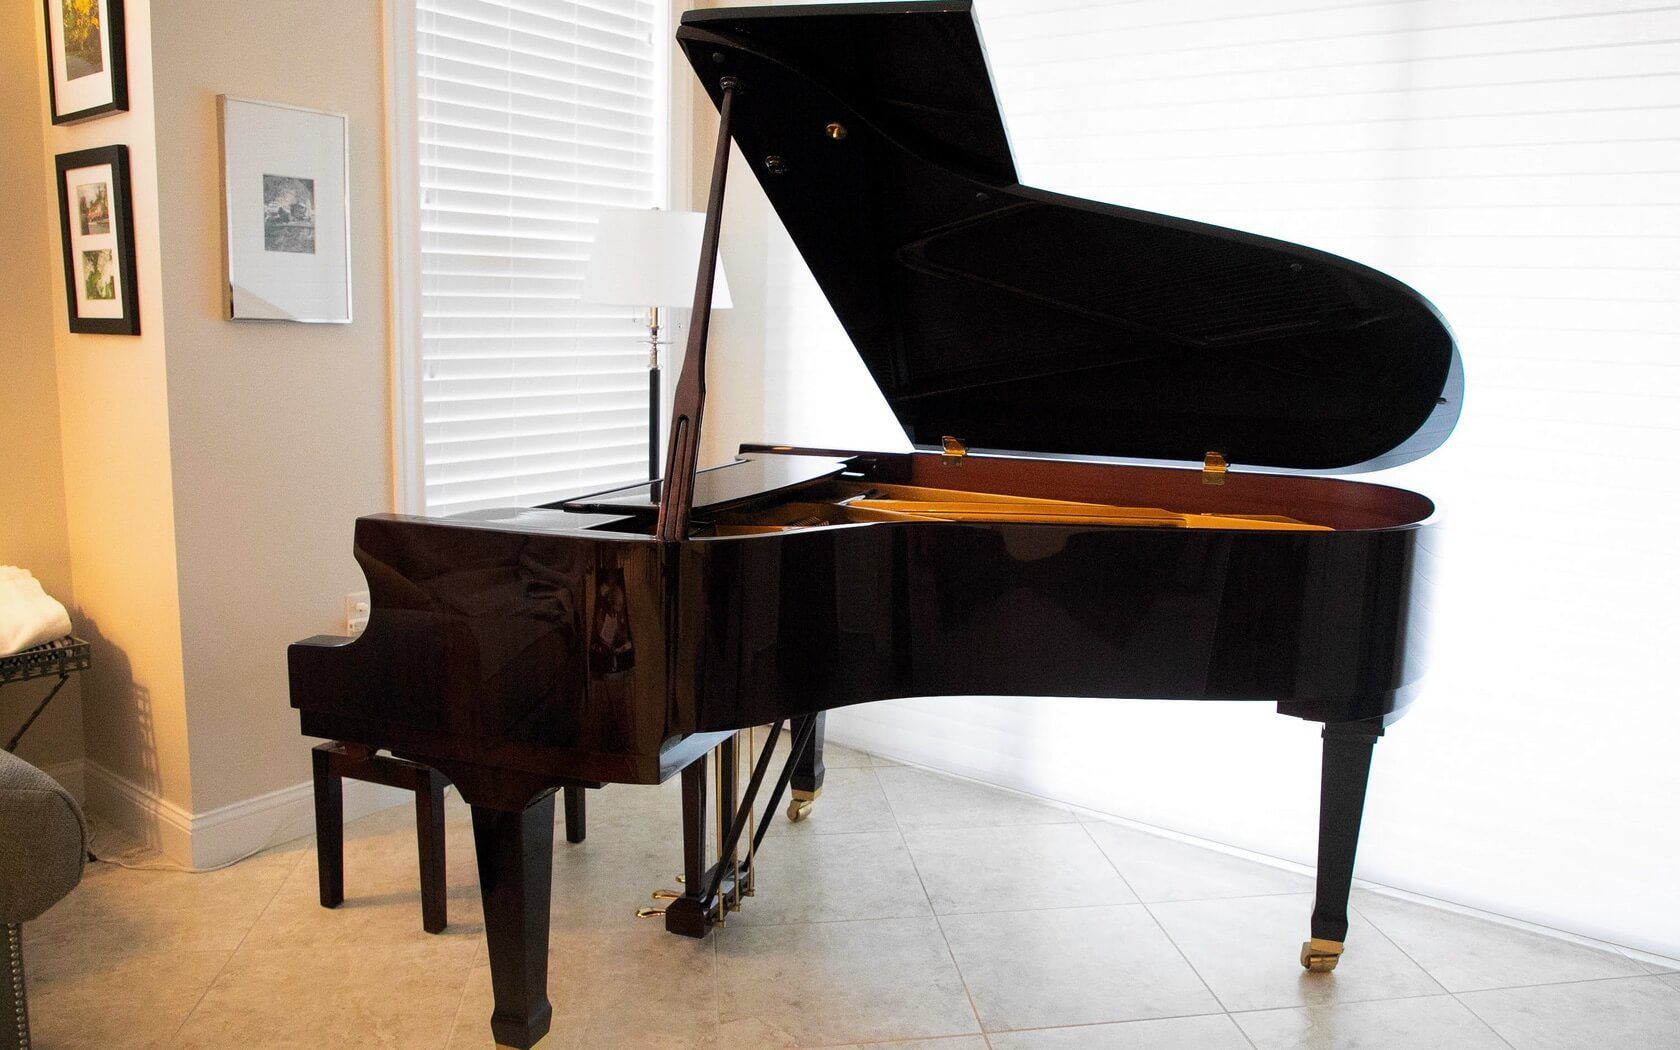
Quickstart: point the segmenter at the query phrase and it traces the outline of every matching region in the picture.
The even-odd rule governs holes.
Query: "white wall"
[[[1431,297],[1457,329],[1469,385],[1461,428],[1436,455],[1380,479],[1431,494],[1446,516],[1433,675],[1421,701],[1378,747],[1359,874],[1376,881],[1670,955],[1680,954],[1680,897],[1673,878],[1680,842],[1680,719],[1669,661],[1680,570],[1665,541],[1680,524],[1680,492],[1667,449],[1680,435],[1680,200],[1675,193],[1680,162],[1680,12],[1616,0],[1421,0],[1300,10],[1284,1],[1092,4],[1074,0],[980,0],[980,18],[1024,181],[1060,191],[1261,232],[1337,252],[1391,272]],[[835,713],[832,738],[1295,861],[1312,861],[1318,751],[1317,728],[1253,706],[978,698],[904,701]],[[727,258],[764,257],[762,279],[736,285],[736,310],[712,390],[727,389],[731,373],[762,376],[762,407],[708,415],[713,450],[747,439],[893,448],[901,440],[773,216],[729,226]],[[765,207],[750,179],[735,180],[736,211]]]

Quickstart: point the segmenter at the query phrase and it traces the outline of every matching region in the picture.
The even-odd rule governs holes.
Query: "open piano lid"
[[[1201,461],[1211,450],[1235,465],[1316,471],[1377,470],[1426,455],[1446,439],[1458,417],[1463,377],[1451,333],[1431,304],[1404,284],[1367,267],[1312,249],[1223,228],[1020,186],[970,1],[710,9],[686,13],[676,37],[716,105],[724,75],[738,78],[732,135],[911,441],[933,447],[952,434],[972,448],[1037,454]]]

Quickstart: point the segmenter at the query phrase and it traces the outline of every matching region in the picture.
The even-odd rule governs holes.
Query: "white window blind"
[[[665,183],[664,5],[650,0],[599,0],[589,3],[488,0],[418,0],[415,21],[420,205],[422,412],[426,512],[448,513],[492,506],[530,506],[582,489],[605,487],[645,477],[647,440],[646,328],[640,311],[577,302],[596,213],[601,206],[649,207],[659,204]]]
[[[1432,299],[1457,331],[1468,386],[1459,429],[1438,453],[1383,478],[1435,497],[1443,512],[1430,675],[1419,703],[1378,747],[1359,872],[1367,878],[1669,954],[1680,953],[1672,867],[1680,842],[1680,736],[1672,674],[1680,574],[1670,540],[1680,526],[1680,485],[1672,451],[1680,439],[1680,7],[1648,0],[1205,0],[979,0],[977,8],[1023,181],[1057,191],[1258,232],[1334,251],[1396,275]],[[1266,708],[998,700],[904,701],[835,713],[830,736],[1195,834],[1311,863],[1317,737]],[[807,363],[797,358],[765,398],[783,422],[765,440],[800,441],[834,394],[787,403]]]

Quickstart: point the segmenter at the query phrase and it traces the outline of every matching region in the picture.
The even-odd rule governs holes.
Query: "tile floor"
[[[830,746],[826,789],[810,820],[794,826],[778,815],[764,853],[758,895],[704,942],[675,937],[632,913],[681,866],[675,786],[591,792],[588,842],[570,847],[557,835],[550,982],[556,1047],[765,1048],[878,1044],[921,1050],[1452,1048],[1680,1047],[1680,973],[1631,954],[1603,950],[1363,890],[1357,892],[1348,954],[1334,975],[1306,975],[1293,957],[1307,927],[1312,885],[1305,877],[1115,824],[1085,819],[1064,808]],[[24,932],[37,1042],[40,1048],[488,1048],[491,1001],[467,812],[452,797],[448,830],[451,926],[439,937],[420,931],[410,808],[402,806],[353,823],[347,831],[347,903],[331,912],[317,906],[314,851],[307,838],[208,875],[93,866],[81,888]]]

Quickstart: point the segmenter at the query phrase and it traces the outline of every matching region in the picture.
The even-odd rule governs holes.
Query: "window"
[[[640,311],[577,302],[598,207],[661,205],[666,188],[666,5],[648,0],[599,0],[593,3],[519,3],[508,0],[418,0],[414,14],[414,88],[419,227],[419,432],[423,446],[423,500],[407,499],[425,513],[452,513],[484,507],[537,505],[579,490],[643,479],[647,459],[646,328]]]

